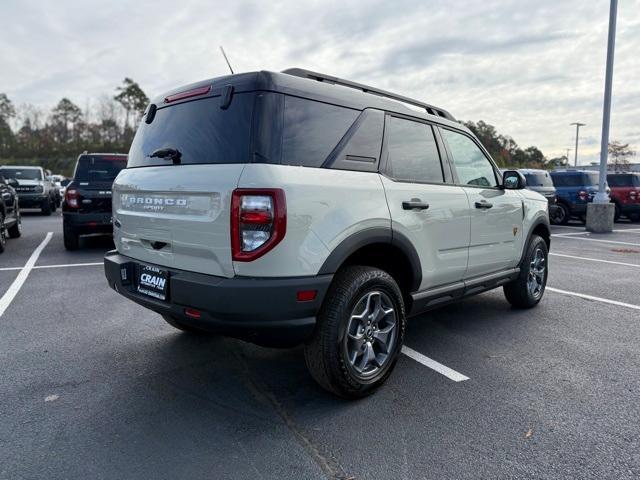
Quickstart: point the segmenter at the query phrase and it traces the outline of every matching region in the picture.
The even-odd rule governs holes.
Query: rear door
[[[248,93],[234,94],[230,105],[221,105],[219,94],[213,91],[205,97],[159,105],[150,122],[148,118],[143,119],[130,150],[128,168],[122,171],[114,184],[114,237],[117,249],[122,254],[144,262],[206,274],[229,277],[234,275],[230,242],[230,210],[231,194],[236,187],[245,164],[250,162],[251,128],[254,94]]]
[[[394,235],[400,233],[409,239],[416,249],[421,262],[422,274],[420,291],[462,280],[467,267],[470,222],[467,197],[462,187],[446,183],[451,172],[444,169],[433,127],[427,123],[388,115],[385,124],[385,157],[381,176],[392,220]]]
[[[501,189],[496,170],[492,163],[479,146],[470,136],[447,128],[440,128],[457,179],[457,183],[462,186],[468,198],[471,219],[468,268],[464,278],[471,278],[481,275],[496,272],[517,265],[522,249],[524,234],[523,230],[524,206],[522,198],[517,191]]]

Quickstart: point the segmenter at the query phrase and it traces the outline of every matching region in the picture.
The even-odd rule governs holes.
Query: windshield
[[[127,157],[123,156],[107,155],[82,155],[78,161],[74,178],[77,182],[113,182],[120,171],[126,167]]]
[[[6,178],[14,178],[18,180],[42,180],[42,174],[41,170],[37,169],[6,168],[2,168],[2,175]]]
[[[553,187],[553,182],[549,173],[545,172],[536,172],[534,173],[526,173],[524,174],[526,178],[528,186],[533,187]]]
[[[129,167],[164,165],[172,165],[170,159],[150,155],[161,149],[174,149],[180,151],[180,164],[207,164],[244,163],[249,161],[251,121],[254,95],[247,93],[233,95],[233,100],[227,109],[220,109],[220,99],[216,97],[205,98],[158,109],[151,123],[147,124],[144,120],[140,124],[129,153]]]

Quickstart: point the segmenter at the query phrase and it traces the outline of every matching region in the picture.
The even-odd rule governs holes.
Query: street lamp
[[[574,122],[569,125],[576,125],[576,134],[575,149],[575,153],[574,166],[577,167],[578,155],[578,146],[579,130],[581,126],[585,126],[586,124],[578,122]]]
[[[569,163],[569,152],[573,149],[567,148],[566,149],[565,148],[566,152],[567,166]]]

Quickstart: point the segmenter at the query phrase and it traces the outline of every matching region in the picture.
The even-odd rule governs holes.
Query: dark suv
[[[520,169],[519,171],[525,176],[527,183],[527,188],[537,192],[544,196],[547,200],[549,204],[549,215],[551,223],[560,223],[556,219],[557,216],[559,220],[562,213],[557,205],[557,192],[549,172],[541,169]]]
[[[16,179],[5,179],[0,171],[0,253],[4,252],[7,236],[11,238],[16,238],[21,236],[21,220],[18,197],[15,188],[19,185]]]
[[[63,224],[64,244],[66,249],[73,250],[79,248],[79,235],[112,234],[112,184],[118,174],[127,165],[127,156],[122,154],[96,154],[81,154],[77,162],[73,179],[66,189],[63,205]]]
[[[611,190],[610,194],[611,200],[615,205],[615,218],[616,222],[623,215],[634,221],[640,220],[640,173],[615,172],[607,174],[607,182]]]
[[[554,218],[554,223],[561,224],[566,224],[571,217],[577,217],[584,222],[588,203],[592,202],[595,195],[598,191],[599,176],[598,172],[578,170],[557,170],[550,173],[557,192],[557,203],[559,210],[557,214]]]

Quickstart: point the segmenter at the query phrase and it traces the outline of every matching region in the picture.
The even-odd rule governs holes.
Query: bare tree
[[[624,170],[629,164],[629,158],[635,155],[636,152],[627,144],[623,144],[619,141],[610,141],[608,148],[608,153],[612,161],[608,163],[613,165],[615,171]]]

